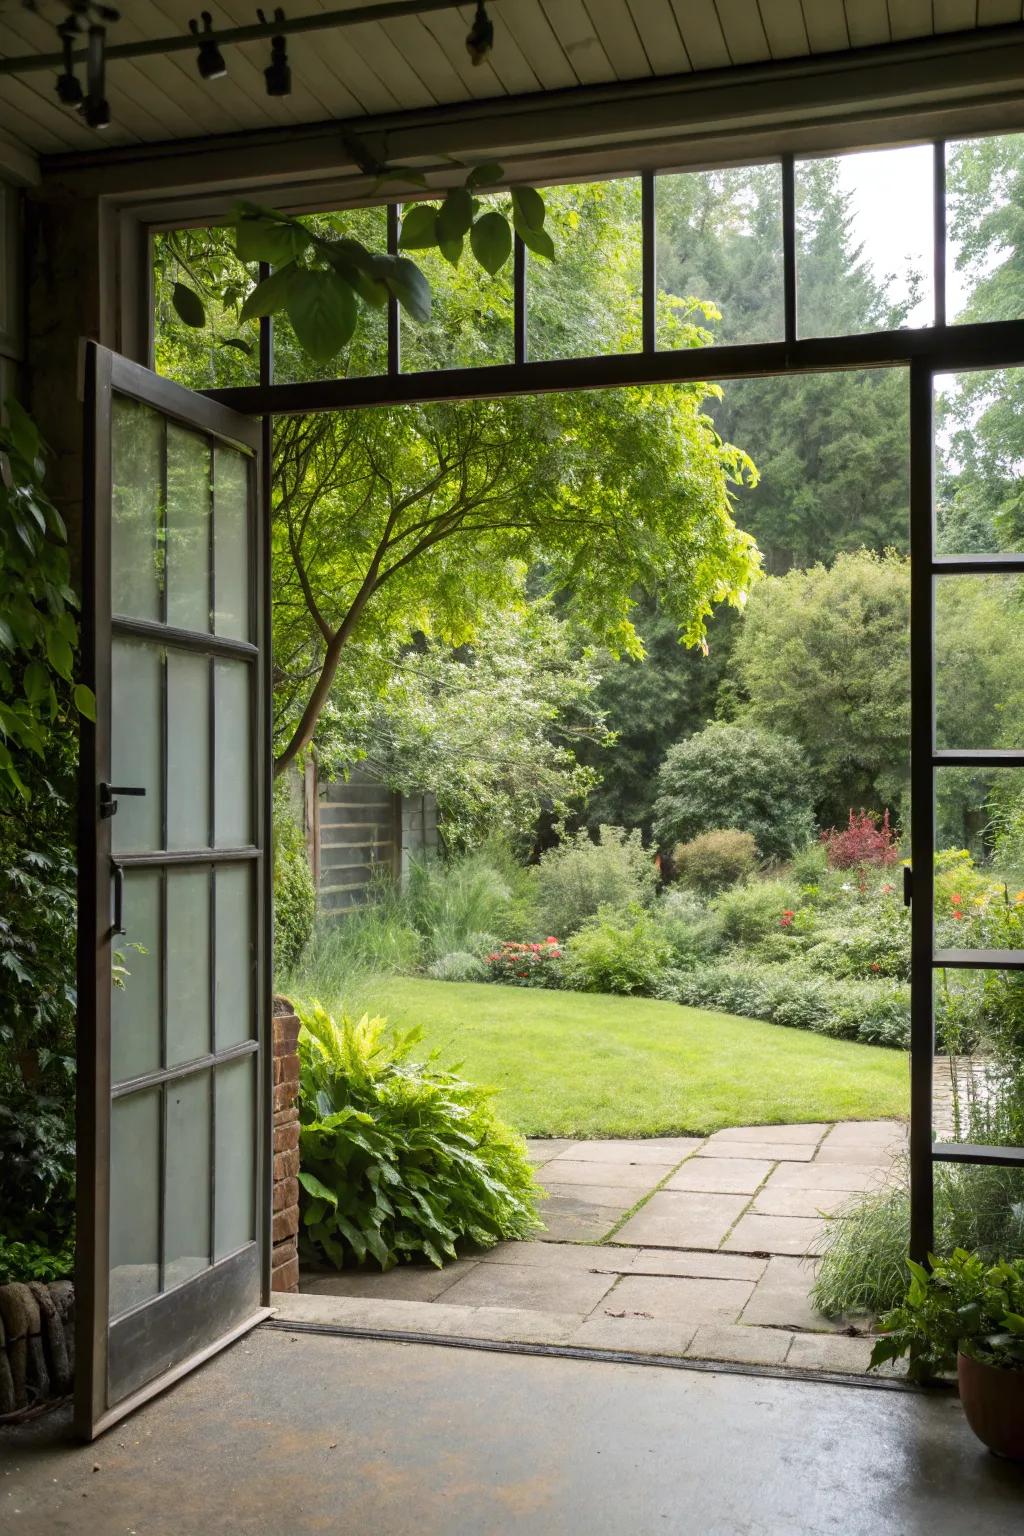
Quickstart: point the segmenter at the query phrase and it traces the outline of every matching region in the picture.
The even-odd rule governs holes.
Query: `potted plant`
[[[1024,1461],[1024,1260],[987,1264],[977,1255],[958,1248],[948,1259],[931,1259],[931,1272],[910,1260],[911,1281],[903,1304],[882,1318],[883,1336],[878,1339],[871,1358],[871,1367],[906,1356],[910,1380],[926,1381],[957,1370],[960,1397],[970,1427],[994,1454]]]

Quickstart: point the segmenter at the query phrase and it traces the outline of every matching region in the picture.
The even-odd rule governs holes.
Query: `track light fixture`
[[[56,27],[63,51],[63,72],[57,77],[56,90],[60,102],[64,105],[76,108],[81,106],[83,98],[82,87],[75,73],[73,55],[74,42],[78,34],[78,23],[74,15],[70,15]]]
[[[212,15],[208,10],[201,13],[202,29],[197,19],[190,19],[189,29],[198,40],[197,70],[201,78],[208,81],[224,77],[227,73],[227,67],[222,53],[213,35]]]
[[[271,63],[264,71],[267,95],[273,97],[283,97],[291,94],[291,72],[287,55],[287,41],[284,35],[278,34],[271,37]],[[285,12],[278,6],[274,12],[273,21],[279,23],[285,21]],[[264,13],[261,9],[257,11],[261,23],[267,24]]]
[[[485,0],[477,0],[475,17],[466,39],[467,51],[474,66],[480,65],[492,51],[494,42],[494,25],[487,12]]]
[[[111,117],[109,104],[105,96],[105,65],[106,27],[94,23],[90,25],[88,31],[86,71],[87,90],[81,109],[88,125],[96,130],[103,130],[110,125]]]

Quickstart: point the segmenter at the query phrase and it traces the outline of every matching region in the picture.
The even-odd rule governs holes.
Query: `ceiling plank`
[[[1014,23],[1022,20],[1022,7],[1018,0],[978,0],[978,26],[988,26]]]
[[[600,43],[619,80],[633,80],[648,77],[653,71],[629,7],[625,0],[584,0],[585,9]]]
[[[217,96],[229,101],[231,111],[245,127],[252,128],[281,121],[268,113],[264,82],[261,71],[241,48],[233,47],[224,53],[228,74],[216,83]],[[143,29],[146,35],[157,36],[187,32],[189,20],[196,14],[195,0],[154,0],[145,16]]]
[[[495,23],[495,40],[489,63],[505,92],[510,95],[533,93],[541,88],[537,75],[521,50],[515,38],[506,27],[500,26],[500,16]],[[463,40],[470,29],[474,16],[474,9],[463,5],[458,12],[463,24]]]
[[[812,54],[840,51],[850,47],[850,42],[845,8],[842,0],[803,0],[803,10],[809,43]]]
[[[887,44],[892,40],[887,0],[845,0],[846,19],[851,45],[855,48]]]
[[[341,28],[308,35],[303,40],[307,51],[315,51],[322,60],[323,66],[338,82],[337,91],[358,102],[364,91],[382,102],[389,97],[401,107],[412,108],[431,105],[441,100],[418,65],[420,49],[402,49],[388,31],[379,23],[367,23],[351,28]],[[338,0],[311,0],[320,11],[339,9]],[[360,3],[364,0],[347,0],[346,9]],[[416,35],[407,25],[406,39]]]
[[[419,19],[423,27],[434,37],[461,83],[461,99],[487,99],[506,95],[500,81],[487,60],[479,65],[473,65],[468,55],[465,44],[467,27],[455,10],[424,14]]]
[[[582,0],[542,0],[542,6],[580,82],[586,85],[615,81],[617,77],[614,66],[604,49]]]
[[[405,59],[414,59],[416,71],[438,103],[451,103],[463,99],[464,93],[460,79],[437,40],[423,25],[420,17],[380,22],[380,28],[397,52]]]
[[[690,71],[691,65],[669,0],[630,0],[630,10],[654,75],[684,73]]]
[[[544,89],[568,88],[580,82],[558,38],[538,0],[519,0],[514,7],[504,6],[500,18],[501,28],[513,36]]]
[[[27,79],[4,77],[0,79],[0,116],[6,129],[14,138],[16,142],[43,153],[94,148],[97,135],[75,114],[51,102],[34,90]],[[116,142],[135,141],[133,136],[123,134]]]
[[[239,46],[229,51],[247,57],[258,76],[261,89],[260,103],[266,115],[279,121],[283,118],[299,122],[314,121],[331,115],[330,103],[333,94],[321,68],[300,70],[295,66],[301,51],[308,60],[308,50],[293,49],[291,44],[298,39],[287,38],[288,54],[292,70],[291,93],[285,97],[269,97],[266,93],[263,72],[271,60],[270,40]],[[251,9],[241,0],[218,0],[218,6],[232,26],[246,24],[252,20]]]
[[[936,34],[974,29],[977,19],[977,0],[933,0],[933,29]]]
[[[931,35],[933,26],[932,11],[932,0],[889,0],[890,23],[894,42]]]
[[[728,67],[731,60],[713,0],[671,0],[684,45],[695,71]]]
[[[810,44],[800,0],[760,0],[760,8],[763,24],[772,58],[776,60],[805,56],[810,52]]]
[[[730,57],[735,65],[765,61],[770,56],[770,50],[756,0],[714,0]]]

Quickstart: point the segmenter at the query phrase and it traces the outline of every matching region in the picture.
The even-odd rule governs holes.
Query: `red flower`
[[[958,906],[962,905],[962,896],[955,892],[950,898],[952,906]]]
[[[549,936],[545,942],[549,945],[557,945],[559,941],[555,936]]]
[[[870,969],[874,972],[879,972],[881,969],[879,962],[875,961],[870,963]]]
[[[953,915],[954,920],[961,921],[964,919],[964,913],[958,910],[953,912],[952,917]]]

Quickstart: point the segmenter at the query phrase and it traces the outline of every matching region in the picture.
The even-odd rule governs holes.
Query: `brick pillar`
[[[274,1001],[273,1030],[273,1167],[272,1289],[279,1292],[297,1292],[299,1288],[297,1241],[299,1222],[298,1192],[299,1146],[299,1117],[298,1102],[299,1058],[297,1052],[299,1021],[288,999],[277,997]]]

